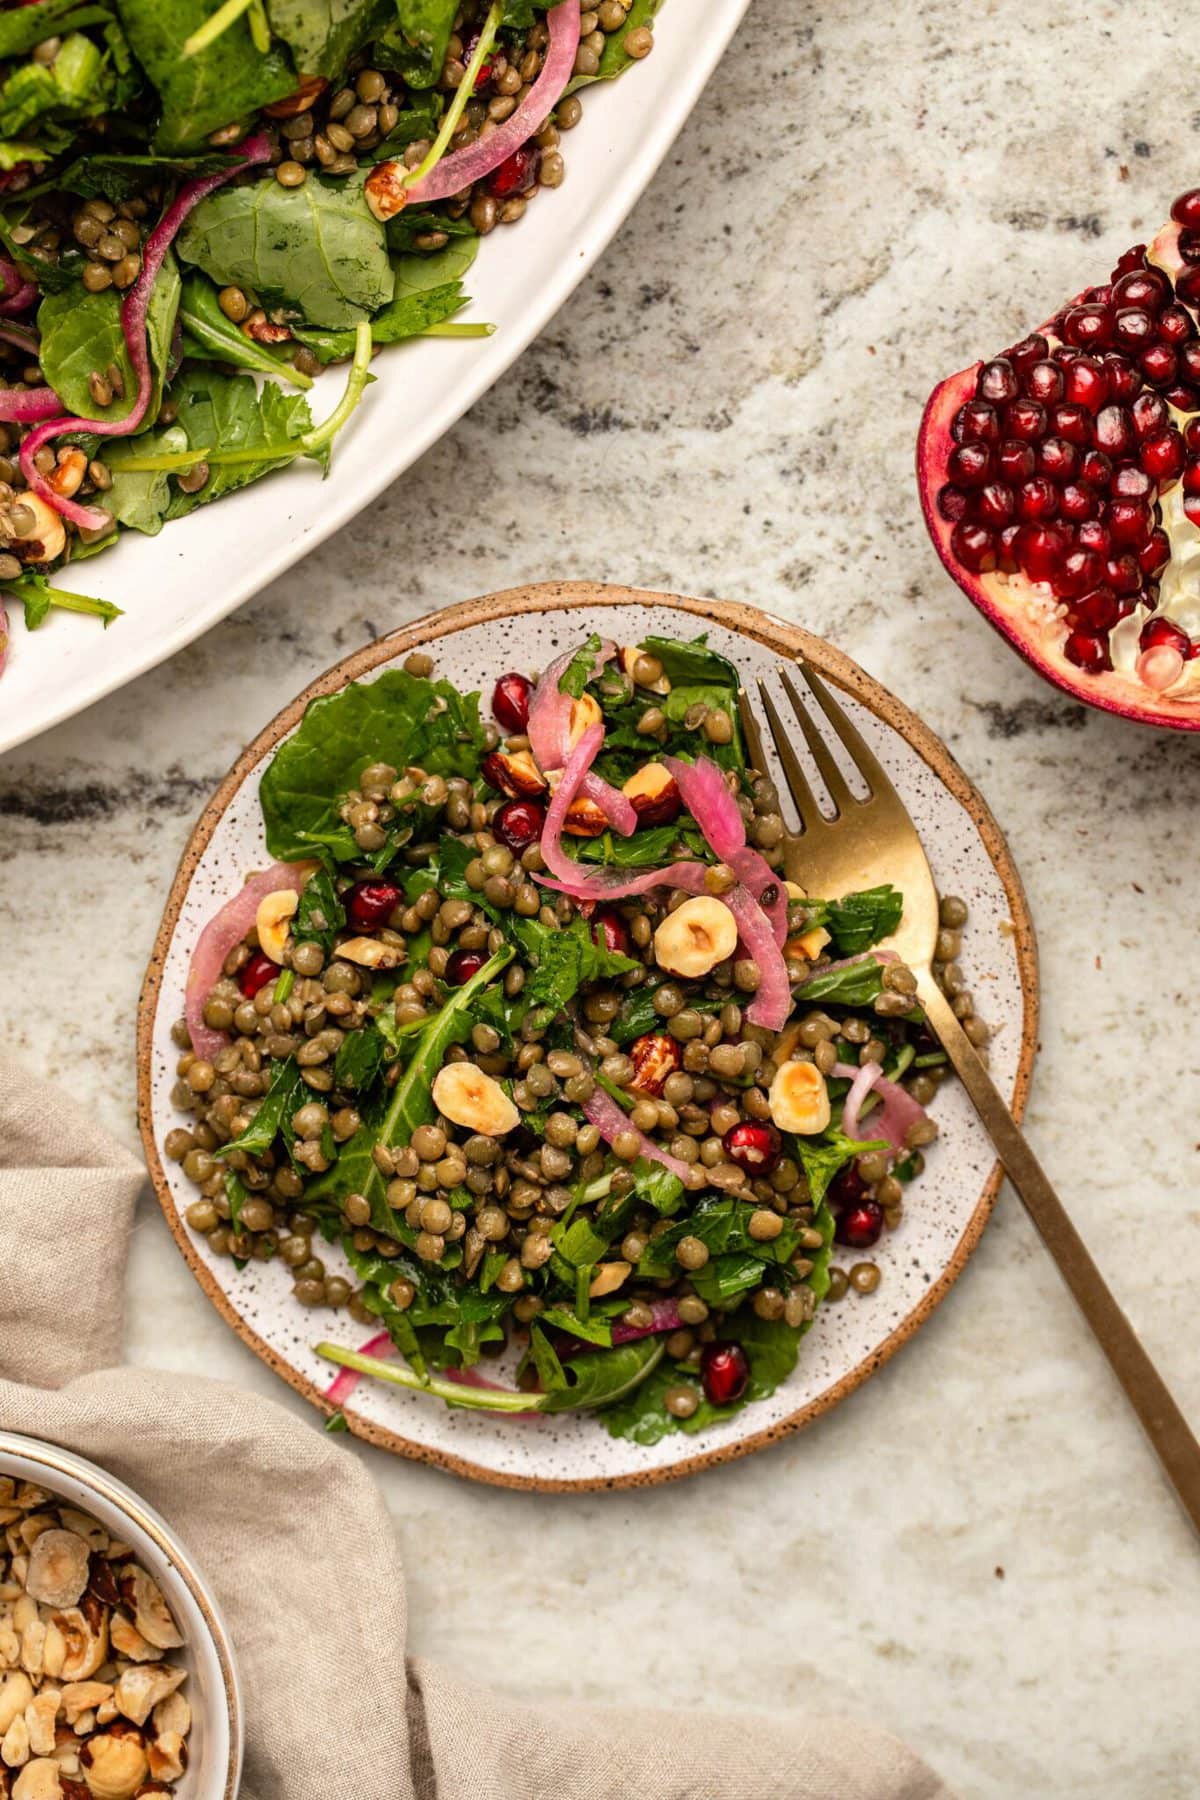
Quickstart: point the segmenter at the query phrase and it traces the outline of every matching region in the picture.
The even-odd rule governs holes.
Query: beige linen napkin
[[[949,1791],[905,1746],[869,1727],[828,1719],[731,1718],[525,1706],[487,1694],[422,1659],[406,1660],[404,1578],[392,1521],[353,1447],[267,1401],[220,1382],[118,1367],[125,1257],[134,1203],[145,1176],[140,1165],[57,1093],[0,1060],[0,1424],[68,1447],[101,1463],[157,1507],[191,1547],[216,1590],[235,1641],[247,1712],[244,1800],[944,1800]]]

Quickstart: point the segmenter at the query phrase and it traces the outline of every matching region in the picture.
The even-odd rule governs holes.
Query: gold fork
[[[758,689],[776,749],[801,820],[802,833],[784,839],[784,873],[813,894],[830,899],[889,881],[903,893],[905,911],[891,944],[916,977],[917,993],[928,1023],[952,1063],[991,1138],[1001,1162],[1121,1384],[1195,1528],[1200,1532],[1200,1445],[1093,1260],[931,972],[939,921],[939,903],[930,867],[911,817],[879,762],[819,677],[805,664],[803,677],[868,792],[865,800],[854,794],[788,671],[780,667],[779,678],[795,711],[795,718],[835,809],[833,819],[824,816],[792,743],[794,737],[763,682]],[[766,773],[762,737],[745,692],[738,695],[741,720],[753,764]]]

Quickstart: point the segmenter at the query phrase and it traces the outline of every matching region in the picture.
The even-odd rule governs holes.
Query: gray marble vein
[[[921,403],[937,376],[1018,335],[1156,226],[1174,193],[1200,179],[1194,12],[1179,0],[1096,0],[1090,7],[758,1],[671,157],[598,269],[510,374],[395,489],[307,561],[161,670],[0,763],[0,907],[6,1047],[86,1100],[100,1125],[133,1143],[133,1008],[167,883],[200,804],[247,738],[314,673],[373,634],[470,594],[556,574],[751,600],[829,636],[923,713],[982,787],[1011,839],[1041,931],[1045,1023],[1029,1130],[1100,1261],[1185,1405],[1200,1418],[1194,1286],[1200,1262],[1200,1056],[1195,1021],[1197,744],[1085,711],[1046,686],[1002,645],[942,574],[922,532],[910,464]],[[908,1737],[968,1796],[1181,1797],[1200,1792],[1193,1675],[1200,1646],[1200,1558],[1141,1438],[1014,1199],[1006,1194],[974,1263],[926,1331],[857,1396],[799,1440],[695,1482],[650,1493],[554,1500],[483,1490],[369,1452],[409,1558],[414,1645],[515,1693],[685,1706],[864,1711]],[[148,1202],[136,1234],[129,1316],[130,1356],[247,1383],[303,1410],[241,1346],[200,1295]]]

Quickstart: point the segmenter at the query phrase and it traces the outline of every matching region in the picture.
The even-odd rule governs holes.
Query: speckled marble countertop
[[[1054,12],[1022,0],[965,7],[758,0],[671,158],[591,279],[502,383],[377,506],[252,604],[157,673],[0,763],[0,910],[6,1047],[92,1104],[97,1122],[132,1144],[134,1002],[167,885],[195,813],[241,746],[311,675],[370,635],[461,597],[559,573],[747,599],[827,634],[926,716],[981,786],[1010,838],[1041,930],[1045,1024],[1029,1130],[1099,1260],[1192,1417],[1200,1417],[1193,1283],[1200,1261],[1194,825],[1200,779],[1197,744],[1133,729],[1059,697],[1007,652],[941,573],[921,528],[909,464],[921,404],[935,377],[1012,338],[1159,222],[1173,193],[1198,180],[1192,7],[1110,0]],[[389,1496],[409,1559],[414,1646],[513,1692],[710,1707],[863,1710],[908,1738],[966,1795],[1193,1796],[1200,1788],[1192,1674],[1200,1647],[1200,1555],[1019,1206],[1007,1193],[965,1278],[917,1340],[851,1401],[798,1440],[700,1480],[643,1494],[552,1500],[476,1488],[361,1450]],[[229,1377],[306,1411],[236,1340],[198,1292],[149,1200],[136,1235],[128,1336],[132,1359]],[[462,1545],[488,1548],[488,1583],[471,1581]]]

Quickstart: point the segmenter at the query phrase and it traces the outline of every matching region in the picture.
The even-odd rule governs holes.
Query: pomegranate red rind
[[[227,1034],[204,1024],[203,1011],[212,989],[222,975],[225,958],[243,940],[254,924],[259,902],[265,895],[287,888],[299,893],[318,864],[310,860],[296,863],[276,863],[250,878],[238,893],[208,922],[196,943],[188,973],[185,996],[185,1014],[193,1048],[199,1057],[211,1060],[228,1042]]]

